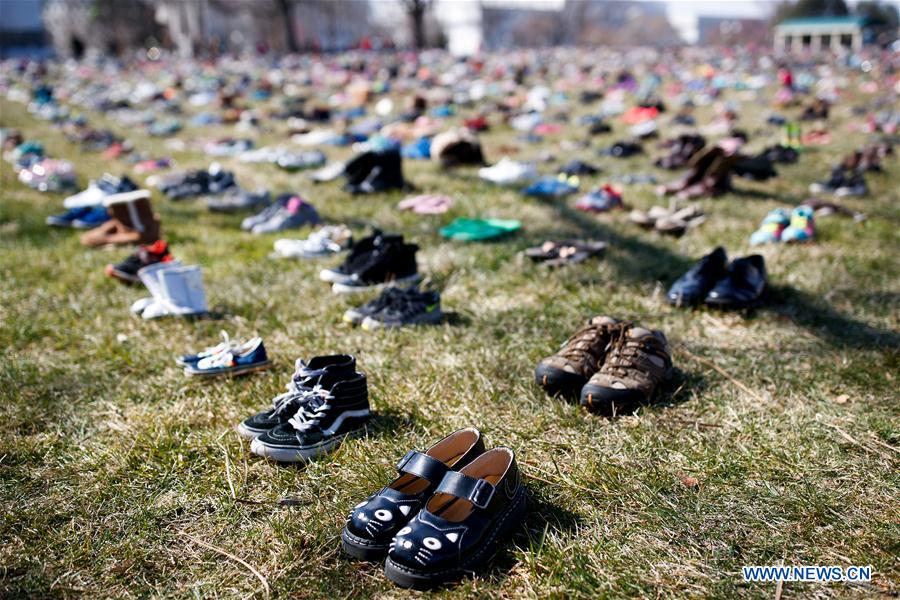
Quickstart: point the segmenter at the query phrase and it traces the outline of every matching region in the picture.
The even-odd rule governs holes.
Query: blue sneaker
[[[402,147],[401,154],[403,158],[421,160],[425,160],[430,159],[431,155],[430,149],[431,147],[431,138],[423,137],[416,141]]]
[[[570,177],[563,176],[559,177],[543,177],[532,184],[523,190],[524,195],[548,198],[557,198],[566,196],[575,192],[579,189],[579,183],[578,178],[574,176]]]
[[[261,337],[256,337],[237,349],[231,348],[204,358],[196,362],[185,366],[184,371],[187,375],[208,377],[212,376],[227,375],[233,376],[266,369],[271,366]]]
[[[47,225],[58,227],[74,227],[73,222],[77,219],[81,218],[91,211],[91,207],[80,207],[67,210],[66,212],[61,214],[48,216],[45,221]]]
[[[242,344],[236,340],[232,340],[224,330],[219,333],[223,341],[215,346],[208,347],[199,352],[190,354],[182,355],[175,358],[176,365],[183,367],[194,366],[201,360],[208,357],[228,351],[242,353]]]
[[[78,229],[92,229],[104,223],[110,219],[106,206],[97,206],[88,209],[88,211],[81,216],[73,220],[71,226]]]

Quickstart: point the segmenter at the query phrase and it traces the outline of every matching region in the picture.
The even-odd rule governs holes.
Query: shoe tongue
[[[605,325],[613,325],[617,322],[613,318],[606,316],[595,316],[588,322],[592,325],[598,325],[596,326]]]
[[[652,335],[651,331],[642,327],[632,327],[627,335],[631,338],[636,339]]]

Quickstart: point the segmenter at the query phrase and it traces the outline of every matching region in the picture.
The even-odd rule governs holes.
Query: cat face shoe
[[[456,581],[480,568],[489,560],[500,544],[521,522],[525,514],[526,498],[513,450],[501,446],[486,452],[458,472],[450,471],[444,476],[435,493],[421,510],[406,526],[399,530],[391,544],[385,564],[385,575],[396,584],[404,588],[427,589]]]
[[[356,506],[348,518],[342,534],[342,545],[344,552],[352,557],[364,560],[376,560],[384,557],[396,532],[418,513],[422,506],[431,496],[448,471],[464,467],[485,451],[481,433],[473,427],[456,431],[430,447],[425,453],[410,450],[396,466],[400,475],[394,481]]]

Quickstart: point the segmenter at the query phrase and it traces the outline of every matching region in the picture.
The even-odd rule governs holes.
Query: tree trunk
[[[418,50],[424,48],[426,44],[425,35],[425,24],[424,19],[426,8],[426,3],[422,0],[411,0],[408,4],[408,13],[411,21],[414,47]]]
[[[296,53],[299,51],[293,25],[293,17],[292,4],[291,0],[276,0],[277,6],[281,13],[283,22],[285,27],[285,39],[289,53]]]

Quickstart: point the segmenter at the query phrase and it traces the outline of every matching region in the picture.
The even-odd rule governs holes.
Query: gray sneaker
[[[234,187],[221,196],[207,198],[206,202],[208,209],[212,212],[236,212],[242,210],[261,208],[269,205],[271,201],[270,194],[264,190],[259,190],[256,192],[251,192],[238,187]]]
[[[241,229],[245,231],[250,231],[257,225],[266,222],[277,214],[283,207],[279,202],[275,202],[264,209],[259,213],[255,215],[247,217],[242,220]]]
[[[309,225],[315,225],[320,223],[321,219],[316,210],[311,204],[295,196],[289,200],[285,206],[281,207],[266,220],[253,225],[251,232],[257,234],[277,232]]]

